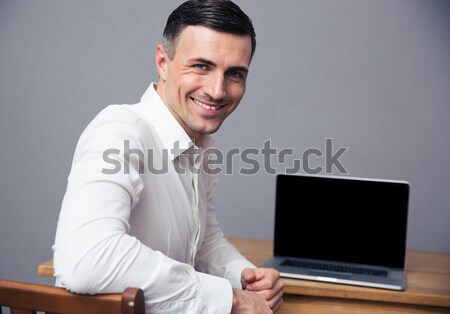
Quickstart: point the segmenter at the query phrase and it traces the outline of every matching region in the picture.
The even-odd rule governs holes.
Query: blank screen
[[[409,186],[406,182],[386,182],[355,179],[303,176],[278,175],[277,182],[275,228],[275,254],[284,256],[368,264],[400,268],[404,267],[406,239]]]

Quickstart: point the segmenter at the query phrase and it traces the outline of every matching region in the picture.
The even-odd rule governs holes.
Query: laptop
[[[277,175],[276,192],[274,248],[274,256],[261,266],[277,269],[282,277],[303,279],[397,290],[405,290],[405,264],[409,187],[409,182],[402,181],[327,176],[287,175]]]

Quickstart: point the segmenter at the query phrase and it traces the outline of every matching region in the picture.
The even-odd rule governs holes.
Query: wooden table
[[[283,279],[285,286],[284,304],[278,314],[292,314],[296,313],[307,314],[334,313],[338,314],[357,313],[381,314],[394,313],[446,313],[450,313],[450,254],[407,251],[407,286],[405,291],[395,291],[336,284],[293,279]],[[273,243],[269,240],[238,238],[227,238],[235,247],[255,265],[260,265],[271,256]],[[53,261],[50,260],[38,266],[38,274],[42,276],[53,276]]]

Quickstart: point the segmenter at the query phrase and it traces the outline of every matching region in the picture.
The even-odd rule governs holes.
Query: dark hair
[[[251,36],[252,50],[251,56],[252,58],[256,47],[256,36],[251,19],[234,3],[229,0],[190,0],[185,2],[175,9],[168,18],[166,26],[163,33],[164,40],[163,44],[167,54],[172,59],[174,55],[177,42],[180,34],[183,29],[190,25],[198,25],[207,27],[216,31],[230,33],[240,35],[247,35]]]

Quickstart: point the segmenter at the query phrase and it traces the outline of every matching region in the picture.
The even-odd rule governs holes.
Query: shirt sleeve
[[[82,135],[77,146],[65,196],[62,204],[54,247],[54,265],[57,284],[73,292],[87,294],[122,292],[126,287],[137,287],[144,290],[147,313],[230,313],[232,302],[232,290],[229,280],[198,272],[190,265],[178,262],[144,245],[137,239],[128,234],[130,228],[129,219],[131,210],[138,202],[144,190],[144,185],[140,170],[140,162],[136,154],[128,160],[123,155],[124,140],[128,140],[132,149],[144,149],[139,141],[138,128],[133,127],[137,119],[122,112],[119,117],[109,114],[95,119]],[[109,154],[110,162],[105,164],[105,151],[118,154]],[[114,165],[120,165],[124,168],[114,173]]]
[[[201,246],[196,256],[196,268],[201,271],[228,279],[233,288],[242,289],[241,280],[241,273],[244,268],[254,268],[256,267],[237,251],[225,238],[218,221],[214,204],[214,196],[217,189],[218,179],[217,175],[211,175],[207,198],[207,213],[205,237]]]

